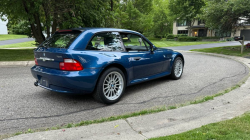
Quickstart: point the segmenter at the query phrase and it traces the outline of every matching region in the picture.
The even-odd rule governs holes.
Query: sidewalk
[[[31,66],[35,65],[35,62],[33,61],[0,61],[0,66]]]
[[[48,131],[26,134],[24,134],[7,139],[10,140],[68,140],[76,140],[80,139],[93,140],[108,139],[115,140],[119,139],[130,140],[141,140],[156,137],[175,134],[183,132],[197,128],[207,124],[213,123],[233,118],[237,116],[241,115],[250,110],[250,78],[241,87],[226,94],[222,96],[217,97],[212,100],[199,104],[190,105],[176,109],[157,113],[148,115],[133,117],[123,120],[124,119],[110,122],[106,122],[98,124],[94,124],[86,126],[64,129]],[[210,55],[220,56],[236,60],[241,62],[250,67],[250,59],[230,56],[212,54]]]

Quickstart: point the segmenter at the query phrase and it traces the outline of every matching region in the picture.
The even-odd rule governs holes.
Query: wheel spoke
[[[109,89],[107,89],[104,94],[107,95],[109,91]]]
[[[117,77],[118,76],[114,75],[112,80],[115,81],[115,80]]]

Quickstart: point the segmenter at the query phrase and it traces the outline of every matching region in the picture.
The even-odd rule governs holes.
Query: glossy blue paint
[[[67,93],[72,93],[76,92],[85,93],[90,93],[94,91],[97,82],[100,75],[104,72],[107,67],[111,66],[115,66],[122,69],[126,77],[126,85],[128,86],[149,80],[157,78],[171,74],[172,65],[176,57],[182,57],[184,61],[184,59],[182,54],[169,49],[158,48],[153,45],[149,40],[139,33],[134,31],[126,30],[122,29],[104,28],[83,28],[79,29],[72,29],[75,30],[81,30],[82,32],[71,44],[68,49],[58,48],[48,48],[38,47],[34,52],[36,58],[43,57],[47,57],[53,59],[53,61],[48,61],[44,62],[38,59],[38,66],[36,65],[31,68],[31,72],[34,78],[39,81],[39,86],[46,89],[58,92]],[[102,32],[113,32],[132,33],[140,36],[146,40],[153,47],[153,51],[135,52],[113,52],[105,51],[87,50],[85,49],[87,45],[91,39],[95,34]],[[81,63],[84,69],[81,71],[63,71],[59,69],[59,63],[63,61],[66,58],[75,59]],[[138,61],[137,58],[141,58]]]

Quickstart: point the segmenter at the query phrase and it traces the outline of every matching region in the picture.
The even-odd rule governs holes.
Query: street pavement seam
[[[129,120],[125,119],[126,123],[129,125],[132,130],[141,135],[147,139],[149,138],[147,137],[144,135],[143,135],[141,131],[137,132],[139,131],[136,131],[128,121]]]

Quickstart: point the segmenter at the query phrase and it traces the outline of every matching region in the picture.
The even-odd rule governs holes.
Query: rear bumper
[[[81,71],[65,71],[38,66],[34,66],[31,68],[31,72],[33,76],[37,81],[38,79],[38,86],[52,91],[64,93],[90,93],[94,91],[96,83],[98,79],[101,69],[85,69]],[[45,83],[44,85],[44,81],[46,81]]]

